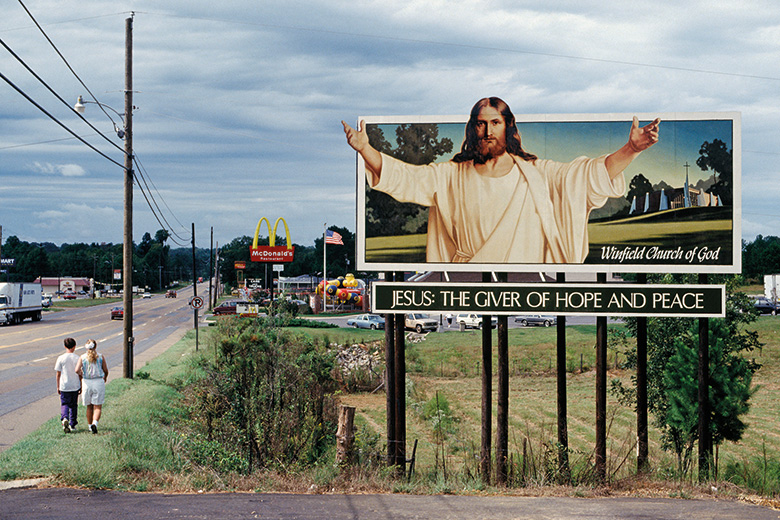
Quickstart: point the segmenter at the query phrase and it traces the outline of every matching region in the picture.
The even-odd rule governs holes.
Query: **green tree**
[[[420,165],[432,163],[439,157],[452,151],[453,147],[452,139],[439,137],[437,124],[403,124],[396,127],[396,147],[392,148],[381,129],[375,125],[368,125],[367,131],[371,145],[377,150],[407,163]],[[425,232],[426,228],[428,208],[415,204],[398,202],[388,195],[366,187],[366,235],[370,237],[379,236],[389,236]]]
[[[637,200],[642,200],[646,193],[652,194],[654,190],[652,185],[648,179],[641,173],[636,175],[631,179],[626,197],[626,198],[630,203],[635,196]]]
[[[698,324],[696,320],[680,318],[647,318],[648,338],[647,384],[648,408],[654,419],[654,423],[662,432],[662,447],[677,454],[680,471],[686,471],[690,466],[692,449],[698,435],[698,409],[697,404],[698,382]],[[709,320],[710,392],[711,414],[710,419],[713,442],[716,446],[726,440],[740,440],[746,426],[741,418],[749,409],[749,400],[755,390],[751,387],[752,375],[761,365],[745,360],[744,354],[760,347],[757,332],[745,329],[757,317],[749,298],[743,293],[736,291],[737,278],[733,277],[720,277],[727,287],[726,318]],[[633,377],[634,386],[626,388],[619,380],[613,380],[612,389],[624,403],[635,404],[636,381]],[[691,282],[690,275],[655,275],[655,282],[671,283]],[[631,346],[626,353],[628,368],[636,368],[636,348]],[[624,318],[630,335],[636,337],[637,323],[635,318]]]
[[[732,150],[729,150],[724,142],[715,138],[712,142],[705,141],[701,146],[699,151],[700,157],[696,160],[696,164],[704,171],[711,170],[715,173],[717,180],[707,191],[721,198],[724,205],[731,205],[733,201],[733,155]]]

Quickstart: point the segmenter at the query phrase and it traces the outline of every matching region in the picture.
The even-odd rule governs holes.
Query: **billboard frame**
[[[523,126],[540,123],[570,123],[579,124],[624,123],[626,138],[634,114],[643,122],[651,121],[657,117],[661,119],[661,142],[676,139],[676,135],[669,136],[670,132],[664,133],[664,124],[692,122],[704,124],[709,121],[731,122],[731,143],[733,172],[732,183],[731,229],[723,232],[730,233],[731,258],[727,263],[705,264],[707,254],[718,254],[713,250],[701,252],[706,239],[681,246],[679,251],[667,250],[661,251],[670,256],[679,255],[678,262],[660,260],[656,263],[641,263],[631,258],[652,253],[640,243],[610,251],[618,261],[593,262],[591,257],[582,263],[511,263],[493,262],[467,263],[393,260],[389,261],[375,260],[367,257],[366,214],[366,177],[365,164],[361,156],[357,153],[356,198],[356,229],[357,269],[363,271],[390,271],[541,272],[581,273],[608,272],[664,273],[668,272],[741,273],[741,116],[739,112],[665,112],[661,113],[567,114],[530,114],[515,115],[518,127],[523,134]],[[468,116],[361,116],[357,125],[446,124],[465,125]],[[555,150],[549,151],[530,149],[542,158],[557,159]],[[625,174],[627,188],[631,176],[642,173],[628,167]],[[454,142],[455,152],[460,148],[460,142]],[[689,166],[690,158],[679,161]],[[692,261],[683,263],[681,259],[689,257]],[[609,256],[610,250],[605,250],[600,254]],[[651,149],[642,153],[648,155],[654,153]],[[713,171],[709,170],[702,174],[711,175]],[[594,223],[591,218],[589,226]]]

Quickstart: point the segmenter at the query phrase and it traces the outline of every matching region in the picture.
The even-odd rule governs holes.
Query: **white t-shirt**
[[[77,354],[68,352],[59,356],[55,364],[55,372],[61,372],[59,390],[62,391],[75,391],[79,390],[81,386],[79,378],[76,371],[80,358]]]

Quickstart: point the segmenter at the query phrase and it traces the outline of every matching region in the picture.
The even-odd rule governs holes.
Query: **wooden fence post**
[[[354,461],[354,421],[355,407],[340,404],[339,409],[337,436],[337,444],[336,461],[338,465],[351,465]]]

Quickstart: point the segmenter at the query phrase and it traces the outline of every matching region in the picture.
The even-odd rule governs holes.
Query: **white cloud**
[[[31,166],[31,170],[37,173],[41,173],[49,175],[59,175],[65,177],[80,177],[85,176],[87,172],[82,166],[75,164],[54,164],[50,163],[34,162]]]

